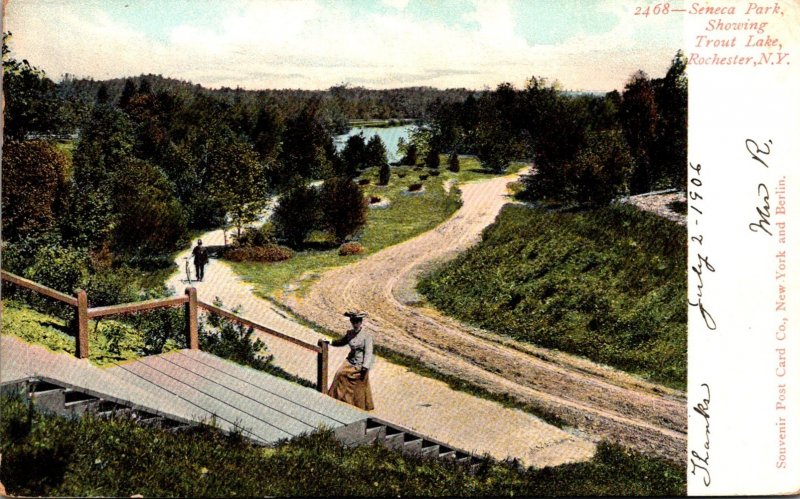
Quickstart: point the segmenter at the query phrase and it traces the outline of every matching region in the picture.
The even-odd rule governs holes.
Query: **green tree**
[[[24,142],[10,141],[3,144],[2,192],[2,213],[3,217],[2,234],[4,240],[13,240],[21,238],[39,236],[54,229],[59,215],[58,211],[63,211],[66,200],[68,159],[60,150],[45,141],[37,140]]]
[[[431,146],[426,156],[425,163],[427,167],[433,169],[437,169],[440,164],[439,151]]]
[[[456,173],[460,171],[460,163],[458,155],[456,151],[457,150],[453,150],[448,159],[448,170],[452,172]]]
[[[670,185],[684,190],[686,186],[687,164],[688,87],[688,80],[686,75],[687,59],[680,49],[676,54],[668,71],[663,79],[658,80],[654,83],[658,112],[658,121],[656,127],[656,137],[653,158],[659,172]]]
[[[215,144],[215,148],[210,154],[210,174],[209,191],[212,197],[224,207],[237,231],[237,235],[241,233],[242,227],[256,220],[266,207],[268,200],[268,180],[266,166],[259,161],[251,146],[245,142],[237,139],[231,139]]]
[[[366,167],[387,164],[387,154],[385,145],[378,135],[373,135],[366,144],[365,151],[365,156],[364,163]]]
[[[322,227],[329,231],[335,238],[338,243],[344,242],[346,238],[355,234],[367,223],[367,202],[360,187],[347,177],[335,177],[324,181],[319,194],[319,203],[322,219]]]
[[[259,112],[251,136],[254,145],[254,149],[259,156],[259,160],[267,164],[275,162],[280,155],[281,147],[281,136],[284,129],[284,125],[277,109],[271,106],[264,106]]]
[[[358,175],[358,171],[364,169],[367,165],[366,145],[363,134],[359,134],[350,136],[347,141],[341,153],[341,157],[344,164],[345,169],[343,173],[352,178]]]
[[[411,166],[415,166],[417,162],[417,156],[418,152],[416,144],[409,144],[406,148],[404,157],[401,162],[404,165]]]
[[[150,261],[154,256],[166,254],[174,250],[187,241],[186,217],[184,209],[173,195],[172,186],[163,172],[154,165],[139,159],[130,159],[125,166],[115,174],[112,188],[115,217],[113,236],[113,250],[119,254],[123,254],[140,261]]]
[[[290,246],[296,248],[300,247],[310,232],[319,225],[320,217],[317,191],[313,188],[305,185],[302,181],[298,181],[281,195],[273,212],[271,220],[275,228],[276,235]]]
[[[58,132],[66,125],[62,114],[63,101],[57,96],[55,83],[46,76],[44,72],[34,67],[26,60],[18,61],[12,57],[8,44],[11,38],[11,32],[3,34],[2,50],[3,66],[3,94],[5,102],[4,109],[3,135],[5,140],[23,140],[29,134],[50,134]]]
[[[379,185],[388,185],[390,178],[391,173],[390,168],[388,162],[384,162],[380,167],[379,172]]]
[[[627,193],[628,187],[628,180],[633,169],[634,162],[621,130],[605,130],[590,135],[587,145],[580,152],[577,156],[570,177],[572,185],[570,190],[574,192],[575,200],[579,202],[595,206],[606,205],[617,197]]]
[[[134,144],[133,127],[124,113],[107,105],[95,105],[88,123],[83,128],[80,141],[73,157],[73,173],[69,191],[68,209],[69,215],[61,220],[61,230],[66,240],[72,244],[83,247],[97,248],[107,242],[113,229],[114,211],[111,189],[114,176],[132,157]]]
[[[280,159],[284,167],[281,171],[283,178],[277,179],[280,183],[288,183],[295,174],[305,179],[314,178],[323,178],[330,173],[335,152],[333,138],[318,117],[319,102],[310,102],[298,114],[287,120],[283,135]]]
[[[649,191],[658,176],[657,172],[652,172],[652,153],[655,140],[658,115],[655,93],[653,86],[647,74],[641,70],[631,76],[623,92],[620,112],[621,120],[621,125],[635,161],[636,165],[631,181],[631,190],[634,194]]]

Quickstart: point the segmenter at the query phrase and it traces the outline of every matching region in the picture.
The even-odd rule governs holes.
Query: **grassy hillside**
[[[42,345],[53,351],[74,354],[76,350],[74,337],[65,320],[35,310],[24,304],[11,300],[3,300],[2,329],[3,334],[12,334],[30,343]],[[90,321],[89,348],[89,361],[98,366],[110,365],[116,362],[137,358],[145,342],[144,335],[132,327],[110,319],[105,319],[100,322]],[[168,348],[176,348],[175,344],[169,343]]]
[[[509,205],[504,208],[493,225],[485,230],[481,242],[457,259],[428,275],[419,285],[420,291],[436,306],[452,316],[495,332],[546,347],[576,354],[635,373],[672,387],[686,388],[686,228],[628,206],[617,206],[591,211],[554,213],[518,205]]]
[[[453,464],[405,456],[378,446],[366,446],[348,450],[338,443],[328,431],[319,432],[270,448],[253,447],[235,436],[227,437],[212,429],[200,429],[192,433],[174,434],[162,430],[138,426],[128,420],[99,420],[89,416],[74,420],[42,415],[31,411],[26,403],[18,399],[3,398],[0,402],[0,451],[4,457],[0,477],[9,494],[31,496],[112,496],[129,497],[134,494],[165,497],[292,496],[297,495],[356,496],[433,496],[437,495],[484,496],[685,495],[685,471],[681,466],[638,455],[618,447],[601,444],[594,459],[588,462],[524,472],[503,463],[489,464],[472,476]]]

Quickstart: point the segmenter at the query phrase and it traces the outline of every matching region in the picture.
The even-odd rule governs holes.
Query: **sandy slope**
[[[464,205],[454,216],[435,229],[406,242],[383,250],[354,264],[324,273],[303,297],[291,295],[282,297],[282,301],[298,314],[334,330],[342,329],[340,313],[349,308],[366,309],[370,315],[367,325],[379,344],[417,358],[430,367],[495,392],[508,394],[518,400],[545,408],[574,426],[599,438],[609,439],[643,451],[681,461],[685,460],[686,436],[686,401],[683,393],[648,383],[610,368],[568,355],[537,348],[463,325],[430,309],[419,307],[414,288],[415,279],[426,267],[449,258],[478,241],[482,230],[494,220],[502,205],[507,202],[506,185],[517,176],[512,175],[462,186]]]

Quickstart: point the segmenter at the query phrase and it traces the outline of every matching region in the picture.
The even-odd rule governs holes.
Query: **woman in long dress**
[[[373,340],[371,334],[362,329],[363,319],[368,315],[364,312],[354,311],[343,314],[350,318],[352,328],[341,338],[332,342],[331,345],[336,347],[349,346],[350,350],[346,360],[337,372],[328,393],[329,396],[368,411],[373,410],[374,406],[369,381],[369,371],[374,363]]]

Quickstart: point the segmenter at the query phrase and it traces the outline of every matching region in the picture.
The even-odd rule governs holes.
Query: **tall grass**
[[[482,242],[450,263],[426,276],[418,288],[433,304],[449,314],[476,325],[527,342],[576,354],[635,373],[672,387],[685,388],[686,377],[686,236],[684,227],[632,207],[618,206],[589,211],[556,213],[511,204],[504,208],[495,223],[484,231]]]
[[[619,447],[601,444],[594,459],[588,462],[538,470],[523,471],[506,463],[488,463],[473,475],[451,463],[406,456],[379,446],[344,447],[327,431],[320,431],[268,448],[253,447],[237,435],[226,436],[212,428],[202,427],[189,433],[174,433],[139,426],[127,419],[100,420],[88,415],[78,420],[38,414],[20,399],[3,397],[0,422],[0,451],[4,457],[0,477],[9,494],[31,496],[130,496],[135,494],[164,497],[299,496],[432,496],[675,495],[685,495],[685,470],[677,465],[632,453]]]

